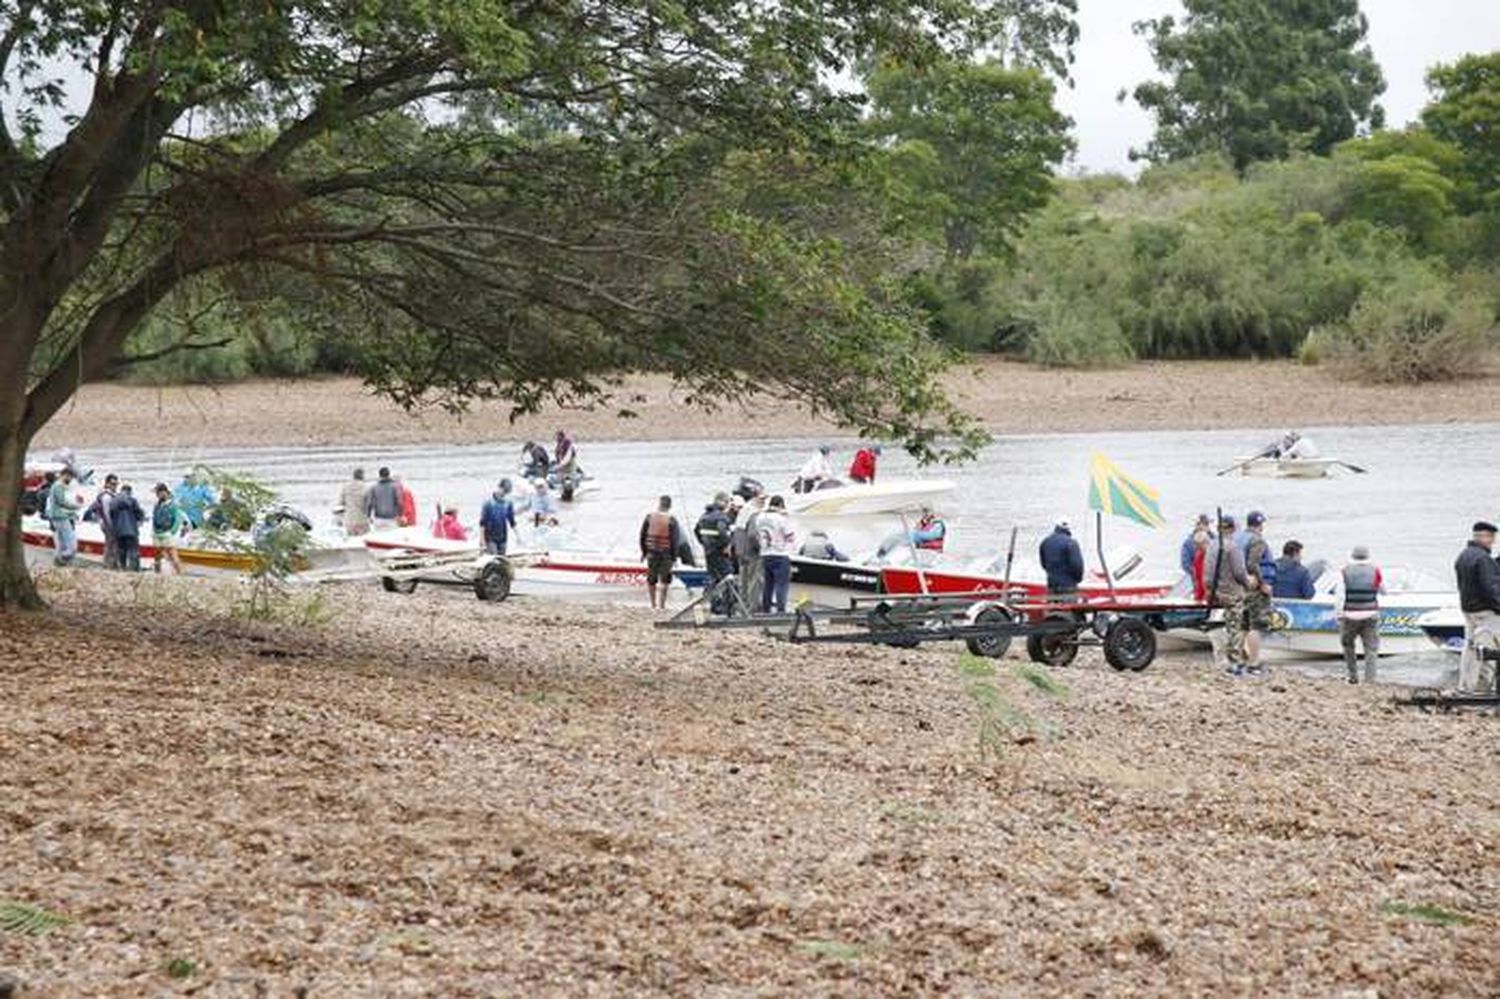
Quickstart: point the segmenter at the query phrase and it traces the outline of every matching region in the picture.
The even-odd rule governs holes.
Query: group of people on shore
[[[715,612],[728,612],[731,600],[756,613],[786,613],[791,581],[791,557],[799,551],[799,537],[787,514],[785,497],[747,488],[748,496],[721,492],[715,495],[696,522],[693,532],[703,550]],[[642,521],[638,538],[641,557],[647,566],[648,593],[652,609],[664,609],[677,562],[692,562],[691,546],[681,525],[672,513],[672,497],[664,495]],[[732,577],[735,581],[732,595],[721,585]]]
[[[84,476],[69,462],[56,472],[47,471],[36,487],[23,497],[22,508],[40,514],[52,530],[55,566],[73,566],[78,556],[78,526],[80,521],[97,523],[103,538],[102,566],[107,570],[141,572],[141,542],[143,530],[149,529],[154,571],[161,572],[163,564],[179,575],[182,571],[178,548],[181,537],[203,527],[249,529],[250,510],[228,488],[214,489],[204,476],[192,471],[184,476],[175,491],[160,481],[151,489],[152,503],[149,512],[135,495],[133,483],[124,482],[114,473],[107,474],[91,502],[81,488]]]

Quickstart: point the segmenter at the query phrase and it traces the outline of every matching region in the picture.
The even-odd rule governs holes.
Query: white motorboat
[[[844,483],[827,485],[806,493],[795,493],[786,496],[787,512],[799,520],[872,516],[893,516],[915,513],[926,507],[932,507],[955,490],[955,484],[948,480],[893,480],[865,484]]]

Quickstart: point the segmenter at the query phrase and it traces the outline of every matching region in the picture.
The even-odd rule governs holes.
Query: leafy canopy
[[[1381,128],[1385,114],[1375,100],[1385,89],[1383,75],[1366,40],[1368,24],[1356,0],[1301,0],[1295,3],[1269,3],[1264,0],[1185,0],[1186,17],[1180,21],[1170,15],[1137,23],[1135,30],[1146,38],[1156,64],[1167,80],[1141,83],[1133,92],[1134,99],[1156,118],[1156,133],[1147,148],[1131,155],[1159,162],[1209,153],[1225,153],[1240,172],[1253,162],[1282,159],[1299,150],[1324,155],[1364,127]]]

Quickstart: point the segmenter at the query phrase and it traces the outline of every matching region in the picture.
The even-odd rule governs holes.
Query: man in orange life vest
[[[882,447],[877,444],[858,450],[851,464],[848,476],[853,483],[866,484],[874,483],[876,476],[878,459],[882,453]]]
[[[678,521],[670,513],[672,502],[670,496],[662,495],[659,500],[658,509],[645,517],[640,530],[639,542],[642,559],[647,563],[647,586],[652,609],[665,608],[677,553],[683,542],[683,533]]]

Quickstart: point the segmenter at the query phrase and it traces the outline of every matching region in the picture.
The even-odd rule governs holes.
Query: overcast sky
[[[1151,120],[1131,99],[1122,104],[1115,101],[1119,89],[1131,89],[1155,71],[1143,40],[1130,31],[1133,22],[1167,13],[1181,14],[1181,5],[1173,0],[1079,0],[1081,36],[1073,72],[1075,87],[1060,93],[1059,104],[1076,121],[1075,134],[1079,148],[1070,170],[1134,170],[1127,158],[1130,147],[1143,147],[1151,135]],[[1414,118],[1428,98],[1423,77],[1430,66],[1465,54],[1500,50],[1500,0],[1361,0],[1370,24],[1369,39],[1389,86],[1382,99],[1390,126],[1400,126]]]

